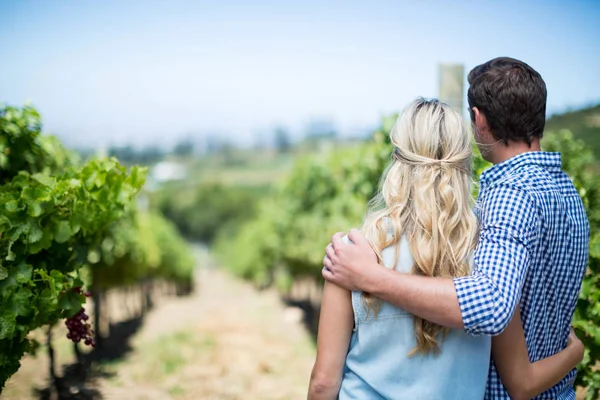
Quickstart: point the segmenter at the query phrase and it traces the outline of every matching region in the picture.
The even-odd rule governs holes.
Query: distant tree
[[[130,145],[119,147],[113,146],[109,147],[108,152],[109,157],[115,157],[121,161],[127,164],[132,164],[138,161],[137,155],[135,149]]]
[[[556,114],[550,117],[546,122],[545,131],[551,131],[558,132],[563,129],[570,130],[577,138],[582,140],[591,148],[595,155],[596,160],[600,160],[600,104],[593,106],[577,110],[571,110],[560,114]]]
[[[333,122],[327,119],[314,119],[307,124],[306,132],[306,136],[308,140],[314,139],[318,140],[323,139],[333,139],[337,136],[337,132],[335,126]]]
[[[155,145],[151,145],[146,147],[139,152],[137,159],[140,164],[152,164],[162,160],[165,154],[165,152]]]
[[[180,157],[188,157],[192,155],[194,151],[195,146],[193,142],[189,137],[178,142],[173,149],[173,154]]]
[[[286,153],[290,150],[292,145],[290,137],[288,131],[281,127],[277,127],[275,131],[275,146],[276,150],[280,153]]]
[[[123,163],[131,165],[132,164],[141,164],[145,165],[155,163],[163,159],[166,152],[154,145],[149,146],[140,150],[137,150],[130,145],[125,146],[121,147],[112,146],[108,148],[107,154],[111,157],[115,157]]]

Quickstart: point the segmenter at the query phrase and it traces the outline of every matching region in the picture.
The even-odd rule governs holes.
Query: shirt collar
[[[490,184],[498,180],[514,169],[527,165],[537,165],[549,170],[560,170],[562,167],[561,153],[555,152],[532,151],[520,154],[491,167],[482,173],[480,179],[480,186],[482,187]]]

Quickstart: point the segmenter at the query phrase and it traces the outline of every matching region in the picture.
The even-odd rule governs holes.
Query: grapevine
[[[80,166],[57,141],[41,134],[41,122],[37,113],[30,106],[23,109],[0,107],[0,176],[0,388],[19,367],[21,357],[33,347],[27,335],[33,330],[46,325],[54,325],[61,319],[71,317],[80,310],[85,297],[71,289],[83,285],[77,273],[87,263],[88,253],[99,246],[111,225],[121,217],[144,183],[144,171],[136,166],[128,170],[115,160],[91,160]]]
[[[28,337],[30,332],[43,326],[51,327],[63,319],[73,342],[95,347],[100,336],[94,330],[83,305],[91,293],[83,290],[82,270],[87,268],[93,281],[87,283],[101,291],[111,287],[134,284],[154,279],[163,279],[173,282],[190,292],[194,260],[189,248],[172,224],[156,213],[137,209],[135,200],[145,181],[145,169],[135,166],[127,168],[114,159],[92,159],[82,164],[76,154],[64,148],[58,139],[43,134],[40,116],[31,105],[20,108],[0,106],[0,392],[8,378],[19,369],[21,356],[35,347]],[[95,316],[99,315],[101,301],[94,301]]]

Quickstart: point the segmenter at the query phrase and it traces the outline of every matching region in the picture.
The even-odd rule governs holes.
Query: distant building
[[[188,175],[186,166],[177,162],[163,161],[156,164],[150,168],[148,176],[147,185],[148,189],[153,190],[158,188],[163,183],[171,181],[178,181],[185,180]]]
[[[442,64],[439,65],[439,99],[454,108],[462,114],[464,111],[463,105],[464,91],[464,66],[461,64]]]
[[[154,180],[158,182],[163,182],[177,180],[184,180],[187,176],[187,168],[183,165],[179,163],[167,161],[163,161],[156,164],[150,169],[150,177]]]

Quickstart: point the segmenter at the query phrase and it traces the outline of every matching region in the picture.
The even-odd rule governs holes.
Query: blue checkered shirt
[[[496,335],[501,333],[510,321],[516,306],[520,301],[522,318],[529,357],[532,362],[552,355],[565,348],[579,291],[588,260],[589,225],[581,199],[568,176],[562,171],[560,153],[528,152],[491,167],[481,175],[479,196],[476,209],[480,222],[480,238],[474,256],[475,269],[471,276],[455,279],[454,282],[466,331],[473,335]],[[536,399],[575,399],[573,384],[576,374],[574,369],[557,385],[540,395]],[[490,366],[485,399],[511,399],[502,384],[492,359]]]

